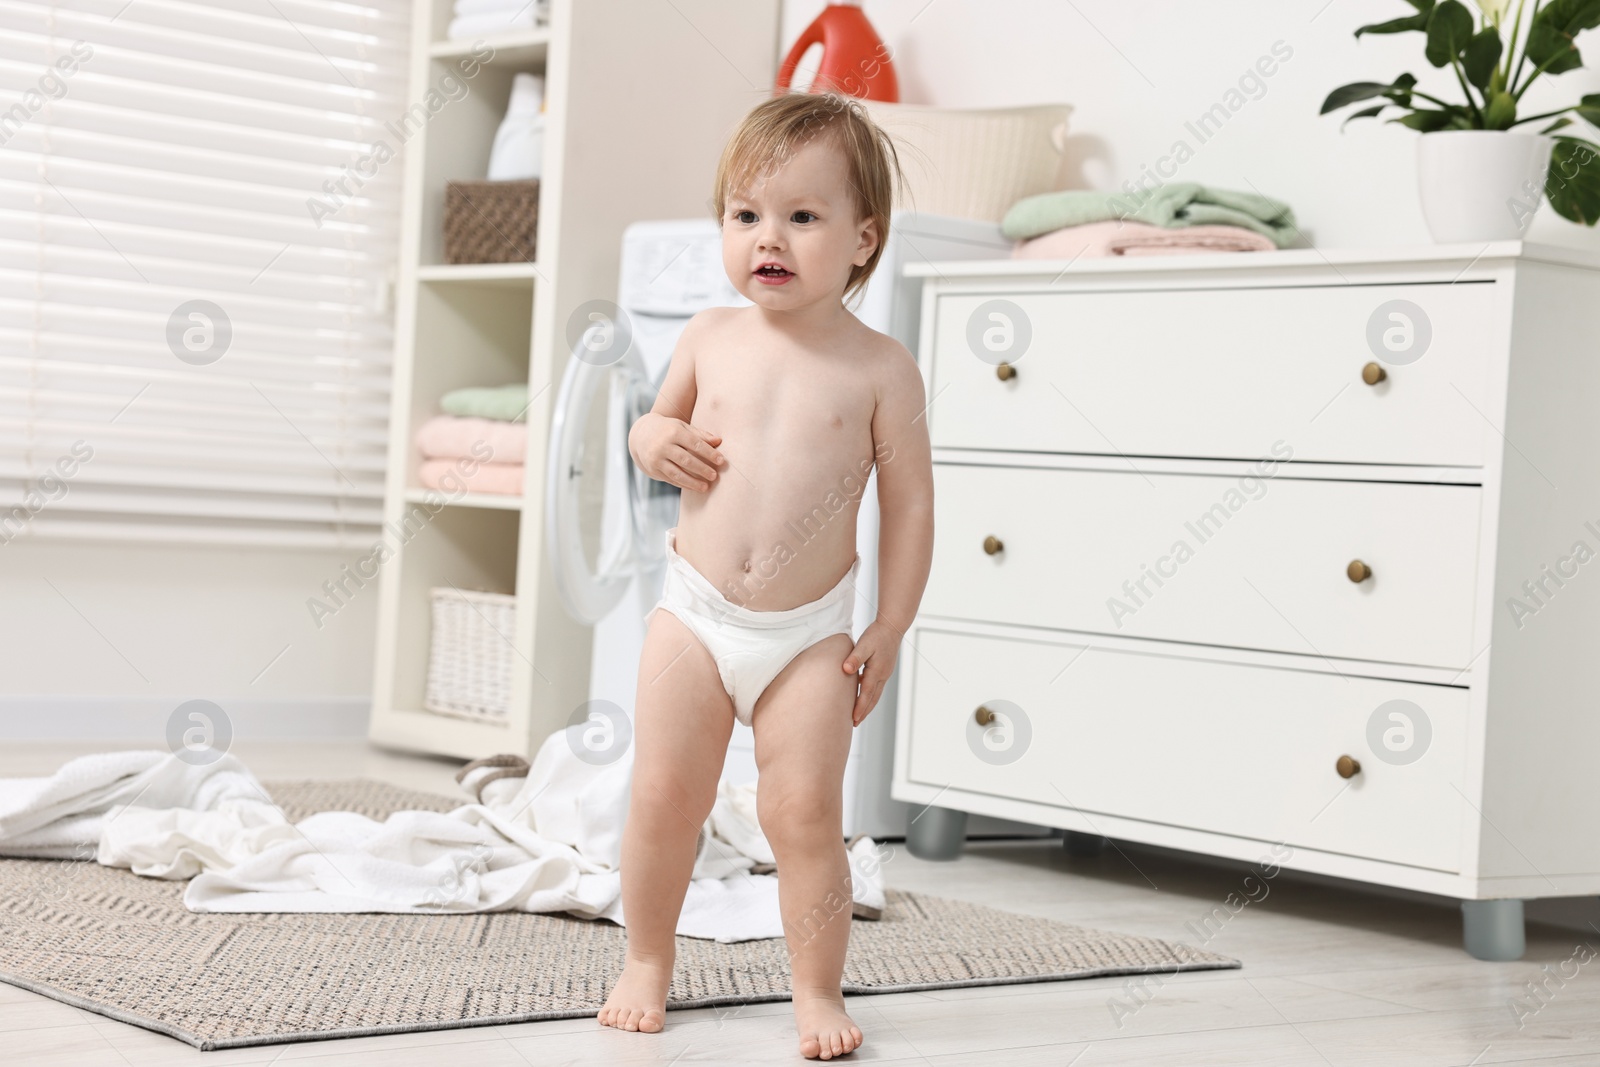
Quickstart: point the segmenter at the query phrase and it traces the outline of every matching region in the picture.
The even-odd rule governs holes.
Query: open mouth
[[[754,272],[757,276],[774,279],[791,277],[793,273],[786,269],[773,264],[768,264],[760,267]]]

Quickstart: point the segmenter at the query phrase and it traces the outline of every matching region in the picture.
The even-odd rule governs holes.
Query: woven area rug
[[[378,914],[194,914],[181,904],[185,883],[145,878],[90,862],[0,859],[0,980],[115,1019],[172,1036],[203,1050],[593,1015],[624,962],[625,931],[611,923],[520,913],[429,916]],[[845,993],[871,993],[1237,967],[1236,960],[1160,940],[1092,930],[936,897],[890,890],[882,920],[854,922],[844,980]],[[787,952],[780,938],[729,945],[681,937],[668,1009],[789,999]],[[318,810],[354,810],[380,820],[396,809],[453,810],[460,801],[365,780],[263,783],[293,822]]]

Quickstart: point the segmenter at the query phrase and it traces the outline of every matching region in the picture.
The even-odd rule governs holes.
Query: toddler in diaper
[[[711,809],[734,721],[750,724],[756,745],[758,817],[776,859],[780,905],[788,941],[799,1052],[809,1058],[833,1059],[862,1045],[862,1032],[845,1011],[840,982],[849,936],[850,871],[842,834],[842,779],[852,733],[877,704],[922,596],[931,564],[933,487],[922,374],[904,345],[863,325],[845,304],[866,284],[881,256],[899,171],[892,142],[855,100],[831,93],[795,93],[768,99],[748,113],[725,147],[712,188],[727,276],[753,306],[707,309],[686,324],[653,409],[632,426],[628,446],[641,471],[683,489],[677,526],[667,533],[668,566],[663,595],[650,615],[640,665],[634,727],[634,770],[620,863],[627,952],[623,970],[598,1016],[603,1024],[645,1033],[661,1031],[674,959],[674,936],[702,826]],[[853,638],[852,619],[859,568],[856,523],[860,500],[875,468],[880,516],[878,589],[860,591],[876,608],[875,619]]]

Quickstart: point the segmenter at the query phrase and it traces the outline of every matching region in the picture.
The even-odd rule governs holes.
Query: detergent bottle
[[[860,6],[860,0],[841,0],[829,4],[798,38],[779,69],[775,96],[789,91],[792,78],[801,56],[814,44],[822,44],[822,59],[811,87],[811,92],[836,91],[849,96],[890,103],[898,102],[897,80],[887,47],[875,32]]]

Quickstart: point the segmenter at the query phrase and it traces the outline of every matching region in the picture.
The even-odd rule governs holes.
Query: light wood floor
[[[1164,976],[1134,997],[1119,978],[848,998],[850,1009],[867,1036],[865,1047],[843,1061],[950,1067],[1099,1067],[1103,1065],[1403,1065],[1407,1067],[1527,1063],[1558,1067],[1600,1064],[1600,958],[1589,961],[1572,978],[1548,977],[1583,941],[1600,950],[1600,933],[1575,909],[1577,929],[1530,923],[1528,956],[1513,964],[1472,961],[1459,947],[1459,914],[1450,903],[1404,894],[1381,894],[1287,872],[1272,882],[1270,896],[1238,912],[1206,946],[1244,961],[1242,970]],[[670,1012],[663,1035],[624,1034],[583,1019],[273,1046],[203,1054],[175,1040],[0,983],[0,1063],[35,1065],[293,1064],[308,1067],[405,1067],[448,1063],[487,1067],[577,1064],[626,1065],[800,1063],[787,1004]],[[1069,859],[1054,841],[973,843],[955,863],[918,862],[899,845],[884,868],[888,884],[1084,925],[1191,941],[1184,924],[1198,921],[1239,886],[1244,870],[1179,854],[1130,846],[1092,859]],[[240,744],[233,749],[261,778],[371,776],[453,796],[453,762],[378,752],[358,743]],[[0,748],[0,776],[46,775],[73,755],[123,746],[34,744]],[[1545,1005],[1519,1027],[1510,1002],[1538,979],[1546,982]]]

